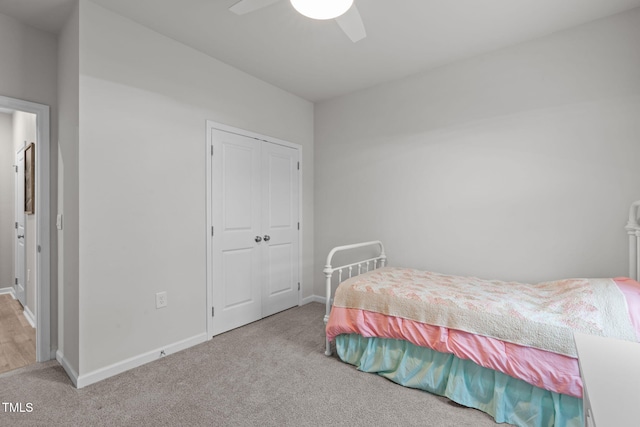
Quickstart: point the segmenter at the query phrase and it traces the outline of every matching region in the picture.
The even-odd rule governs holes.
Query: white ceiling
[[[333,21],[314,21],[295,13],[288,0],[282,0],[261,10],[240,17],[227,10],[238,0],[91,0],[96,3],[272,84],[312,101],[323,100],[430,69],[458,60],[529,40],[640,6],[640,0],[355,0],[367,30],[367,38],[353,44]],[[0,0],[0,12],[47,31],[56,32],[62,24],[73,0]]]

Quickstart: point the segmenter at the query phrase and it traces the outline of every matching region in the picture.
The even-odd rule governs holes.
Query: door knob
[[[18,235],[17,238],[24,238],[24,235]]]
[[[271,237],[269,235],[265,235],[264,237],[264,241],[269,241]]]
[[[262,241],[262,237],[260,236],[256,236],[255,238],[255,242],[259,243],[260,242]]]

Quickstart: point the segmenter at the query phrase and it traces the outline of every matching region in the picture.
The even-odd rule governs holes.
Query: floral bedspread
[[[499,339],[505,341],[575,357],[576,353],[573,338],[573,331],[636,341],[636,335],[630,320],[625,299],[612,279],[571,279],[533,284],[487,280],[470,277],[451,276],[437,273],[404,268],[386,267],[354,277],[340,284],[334,298],[334,306],[360,309],[408,319],[433,325],[446,327]]]

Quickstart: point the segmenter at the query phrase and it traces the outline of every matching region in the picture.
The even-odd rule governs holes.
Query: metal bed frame
[[[371,241],[362,243],[340,246],[333,248],[327,256],[326,264],[323,270],[326,278],[326,313],[324,317],[324,324],[326,325],[328,321],[333,301],[332,294],[332,277],[334,272],[338,270],[338,284],[342,282],[343,274],[343,270],[347,270],[348,278],[356,276],[365,272],[371,271],[385,266],[386,262],[386,256],[383,245],[381,241]],[[336,253],[366,247],[379,247],[378,255],[368,259],[348,264],[335,267],[331,265],[333,257]],[[329,356],[332,354],[329,339],[326,337],[326,346],[325,355]],[[353,270],[357,267],[357,272]]]
[[[640,227],[639,218],[640,200],[633,203],[630,208],[629,215],[629,219],[626,227],[625,228],[629,236],[629,277],[637,281],[639,280],[640,276]]]

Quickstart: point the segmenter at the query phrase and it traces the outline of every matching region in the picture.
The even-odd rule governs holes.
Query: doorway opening
[[[35,360],[30,361],[40,362],[52,359],[51,338],[51,298],[50,177],[50,111],[48,106],[4,96],[0,96],[0,146],[2,169],[11,172],[1,176],[0,185],[2,201],[0,212],[0,248],[3,260],[0,264],[0,315],[12,316],[19,321],[13,325],[16,334],[28,334],[29,328],[35,328]],[[19,355],[14,357],[14,363],[25,357]]]

